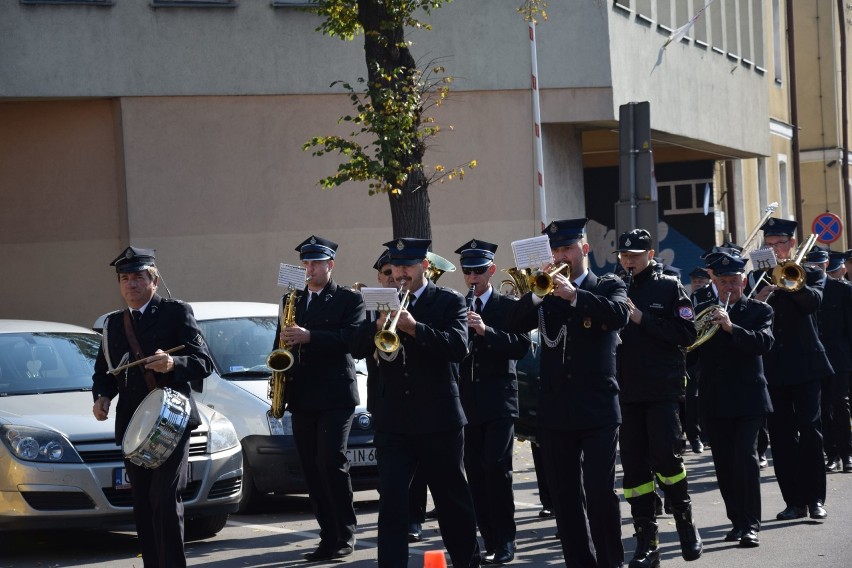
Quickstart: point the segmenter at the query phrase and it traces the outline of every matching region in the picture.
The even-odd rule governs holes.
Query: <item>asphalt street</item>
[[[700,454],[686,453],[686,460],[697,525],[705,544],[704,554],[698,561],[687,563],[681,558],[673,518],[668,514],[659,519],[663,565],[672,568],[689,564],[693,568],[837,567],[852,566],[852,474],[829,474],[828,479],[827,520],[775,521],[775,514],[784,507],[771,464],[762,474],[763,523],[760,548],[744,549],[722,540],[730,528],[715,480],[710,450]],[[224,530],[214,537],[187,543],[188,565],[221,568],[318,566],[323,565],[360,567],[375,566],[378,493],[370,491],[355,493],[359,526],[355,553],[347,559],[324,564],[306,562],[301,556],[315,547],[318,541],[318,528],[310,511],[310,504],[305,496],[270,497],[257,514],[233,516]],[[65,531],[40,531],[0,535],[0,568],[84,566],[108,568],[142,567],[136,538],[133,532],[80,532],[70,527]],[[561,548],[555,537],[554,520],[540,518],[536,478],[528,442],[515,444],[515,486],[518,554],[512,566],[564,566]],[[424,551],[443,549],[437,521],[428,521],[424,526],[424,541],[411,546],[410,568],[422,568]],[[622,500],[623,538],[627,561],[632,556],[633,538],[627,503]]]

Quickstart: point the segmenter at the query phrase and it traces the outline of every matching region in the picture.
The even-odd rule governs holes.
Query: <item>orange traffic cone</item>
[[[436,551],[426,551],[424,554],[424,568],[447,568],[447,565],[444,553],[443,551]]]

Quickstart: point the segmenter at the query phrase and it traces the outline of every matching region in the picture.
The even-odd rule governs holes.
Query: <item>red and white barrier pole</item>
[[[542,140],[541,125],[539,91],[538,86],[537,52],[536,48],[535,21],[529,21],[529,34],[531,53],[531,85],[533,109],[536,163],[536,182],[538,193],[541,226],[543,230],[548,225],[546,205]]]

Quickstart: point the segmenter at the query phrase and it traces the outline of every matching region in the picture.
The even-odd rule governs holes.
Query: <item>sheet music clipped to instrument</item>
[[[394,288],[374,287],[364,287],[360,289],[364,302],[366,311],[395,311],[399,309],[400,305],[400,300],[398,290]]]
[[[514,255],[516,268],[538,268],[553,262],[553,258],[549,243],[549,239],[547,235],[541,235],[541,236],[518,240],[511,243]]]
[[[286,288],[292,288],[298,290],[304,288],[306,280],[306,268],[304,267],[281,263],[279,268],[277,285]]]

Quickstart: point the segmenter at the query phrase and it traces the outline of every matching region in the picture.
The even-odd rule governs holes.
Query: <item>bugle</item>
[[[400,306],[393,318],[387,318],[381,330],[377,332],[374,338],[374,343],[379,350],[386,353],[393,353],[399,348],[400,340],[396,332],[396,329],[401,312],[407,309],[409,301],[410,294],[409,290],[406,290],[400,302]]]

